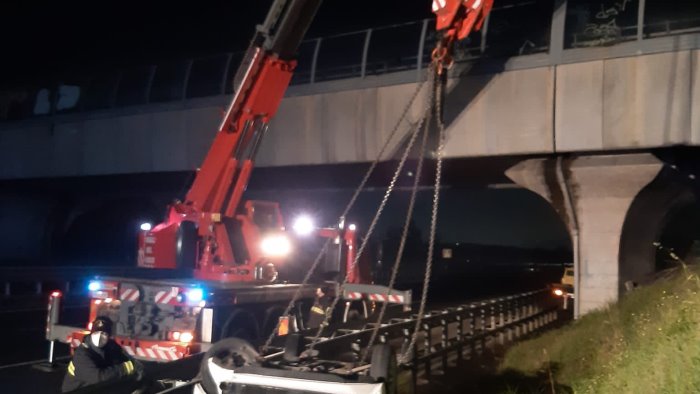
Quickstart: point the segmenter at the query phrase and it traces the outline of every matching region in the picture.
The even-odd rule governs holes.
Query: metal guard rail
[[[493,341],[501,345],[519,338],[559,321],[559,304],[548,289],[538,290],[430,312],[422,320],[419,335],[409,361],[404,363],[402,367],[412,369],[414,378],[423,371],[429,378],[433,369],[433,362],[439,358],[444,371],[452,359],[463,360],[466,351],[469,358],[482,353]],[[321,359],[332,359],[350,349],[358,361],[363,348],[367,346],[374,324],[370,324],[359,330],[337,330],[337,335],[325,339],[315,345]],[[378,343],[389,343],[401,355],[410,341],[417,315],[413,315],[409,318],[393,319],[381,325],[378,335]]]

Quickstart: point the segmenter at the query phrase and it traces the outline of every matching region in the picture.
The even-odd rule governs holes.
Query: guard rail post
[[[469,359],[473,358],[476,351],[475,343],[475,339],[474,339],[476,327],[475,328],[476,316],[474,310],[474,305],[470,303],[468,314],[468,334],[470,339],[469,352]]]
[[[503,328],[505,324],[504,309],[504,298],[499,298],[497,306],[498,316],[497,320],[498,330],[498,344],[503,345],[505,341],[505,333]]]
[[[448,333],[449,325],[449,321],[448,319],[449,315],[447,311],[443,311],[443,315],[440,319],[441,339],[442,363],[443,373],[446,373],[448,365],[448,356],[447,351],[449,344]]]
[[[528,327],[527,323],[529,315],[528,316],[527,301],[527,295],[524,295],[521,302],[520,309],[521,317],[519,325],[521,328],[521,336],[527,335],[528,331]]]
[[[430,324],[424,321],[421,324],[421,328],[425,335],[424,340],[424,347],[422,356],[427,356],[431,353],[432,347],[432,334],[431,336],[432,330]],[[432,368],[431,361],[430,357],[425,357],[425,374],[427,379],[429,380],[432,374]]]
[[[463,314],[463,310],[460,306],[459,311],[455,318],[457,323],[456,331],[457,351],[457,364],[461,363],[463,360],[463,351],[464,333],[464,329],[463,325],[464,323]]]
[[[487,326],[486,328],[487,320],[487,311],[486,307],[487,303],[482,301],[480,304],[480,319],[479,334],[480,332],[479,339],[479,346],[478,355],[482,355],[485,349],[486,345],[486,336]]]
[[[402,350],[401,354],[405,354],[410,356],[403,360],[404,362],[409,364],[410,370],[411,371],[412,387],[417,387],[417,377],[418,373],[417,364],[417,347],[415,343],[412,348],[409,348],[411,341],[412,333],[410,329],[406,327],[402,329],[403,342],[402,345]]]
[[[531,333],[534,329],[534,321],[533,317],[535,313],[534,310],[534,298],[531,294],[528,298],[528,332]]]
[[[522,319],[522,312],[521,308],[522,304],[522,294],[515,296],[514,303],[514,326],[513,324],[514,330],[514,336],[516,340],[521,337],[522,333],[521,321]]]
[[[507,327],[506,332],[507,338],[506,338],[509,343],[513,340],[513,331],[512,327],[513,319],[513,298],[514,297],[510,296],[508,297],[507,298],[507,313],[506,317]]]

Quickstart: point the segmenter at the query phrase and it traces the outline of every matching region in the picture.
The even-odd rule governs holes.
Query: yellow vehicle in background
[[[574,271],[573,267],[565,267],[563,275],[560,283],[553,284],[551,287],[552,288],[552,292],[555,296],[563,298],[564,304],[564,308],[566,309],[568,298],[574,298],[574,279],[575,281]]]

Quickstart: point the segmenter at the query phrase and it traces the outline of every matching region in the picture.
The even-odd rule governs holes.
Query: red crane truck
[[[287,259],[292,243],[286,232],[278,203],[265,201],[241,201],[253,168],[255,154],[282,99],[296,65],[294,56],[321,0],[275,0],[263,24],[259,25],[234,78],[234,94],[209,151],[184,200],[169,205],[165,221],[151,228],[144,227],[139,235],[138,266],[147,269],[176,270],[182,278],[169,280],[146,280],[134,278],[99,278],[89,283],[90,305],[89,322],[97,316],[109,316],[115,323],[115,339],[134,358],[152,361],[173,361],[207,349],[212,342],[227,337],[242,337],[254,342],[273,331],[281,317],[292,328],[303,325],[318,288],[329,283],[302,285],[280,282],[276,267],[280,264],[295,264]],[[387,287],[371,285],[369,279],[360,277],[360,268],[355,266],[343,291],[345,318],[352,302],[371,300],[410,305],[411,292],[392,290],[390,295]],[[335,238],[338,276],[343,279],[354,260],[355,228],[341,225],[335,228],[317,230],[317,236]],[[78,346],[89,329],[60,325],[58,312],[62,293],[54,292],[50,299],[46,338],[52,343],[59,341]],[[280,316],[297,291],[302,295],[290,316]]]

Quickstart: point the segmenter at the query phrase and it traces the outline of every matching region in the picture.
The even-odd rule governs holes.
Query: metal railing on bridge
[[[497,3],[482,30],[459,44],[455,58],[462,63],[485,57],[505,57],[547,52],[555,35],[561,35],[563,47],[556,50],[586,47],[608,46],[624,42],[700,31],[700,7],[692,6],[690,10],[665,6],[663,0],[648,0],[593,3],[586,0],[570,0],[563,2],[566,23],[554,23],[556,11],[552,0],[514,0]],[[98,73],[88,76],[67,76],[48,85],[17,89],[0,93],[0,120],[12,120],[75,112],[101,110],[230,94],[232,89],[231,81],[244,52],[233,52],[206,57]],[[420,70],[428,65],[435,38],[433,18],[411,22],[362,30],[307,40],[302,43],[298,55],[298,65],[292,84],[301,85],[348,78],[360,78],[402,71]]]

